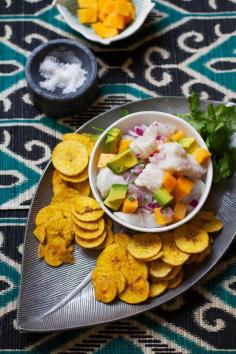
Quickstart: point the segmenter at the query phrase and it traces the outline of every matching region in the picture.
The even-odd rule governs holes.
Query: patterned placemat
[[[236,353],[236,338],[235,334],[236,322],[236,255],[233,247],[215,269],[197,286],[171,303],[132,319],[72,332],[47,334],[21,334],[15,330],[16,307],[19,284],[23,238],[26,220],[31,199],[40,176],[46,165],[53,147],[64,132],[69,131],[79,126],[88,119],[108,109],[130,101],[161,95],[188,95],[193,89],[199,92],[204,99],[210,98],[225,101],[236,99],[236,0],[158,0],[155,7],[142,28],[136,35],[111,47],[105,47],[90,43],[80,37],[65,24],[56,9],[51,9],[51,0],[0,0],[0,190],[0,352],[17,353],[103,353],[137,354],[144,353]],[[65,38],[79,39],[93,50],[97,57],[99,66],[99,96],[87,111],[72,118],[57,120],[46,117],[36,110],[29,99],[24,78],[24,66],[29,53],[38,45],[48,39]]]

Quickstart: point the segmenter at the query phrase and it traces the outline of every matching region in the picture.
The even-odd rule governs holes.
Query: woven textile
[[[17,297],[19,285],[23,238],[26,220],[31,199],[38,181],[50,157],[51,151],[63,133],[74,129],[90,118],[108,109],[130,101],[164,95],[188,95],[193,89],[200,93],[202,98],[234,101],[236,97],[236,0],[155,0],[155,7],[140,31],[129,39],[110,47],[100,46],[94,43],[89,43],[66,25],[55,8],[51,8],[51,0],[0,0],[0,185],[0,352],[17,353],[99,353],[103,354],[116,353],[120,354],[161,353],[236,353],[236,256],[233,245],[223,259],[205,279],[192,289],[172,302],[135,318],[95,327],[71,332],[47,334],[20,334],[15,328]],[[24,66],[31,51],[40,44],[49,40],[64,37],[80,40],[91,48],[97,57],[99,68],[99,96],[89,109],[73,118],[57,120],[46,117],[36,110],[29,99],[24,78]]]

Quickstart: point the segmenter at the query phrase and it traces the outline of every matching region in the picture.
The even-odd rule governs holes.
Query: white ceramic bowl
[[[208,163],[205,181],[205,188],[204,192],[199,200],[197,207],[192,210],[183,220],[163,227],[147,228],[136,226],[125,222],[116,217],[111,210],[106,207],[96,185],[96,178],[99,171],[98,164],[99,157],[102,151],[105,137],[107,133],[112,127],[119,127],[123,133],[127,133],[128,130],[133,128],[136,125],[144,124],[149,125],[155,121],[162,122],[173,125],[179,130],[181,130],[188,136],[194,137],[200,147],[207,148],[207,147],[204,141],[197,131],[189,124],[184,120],[173,115],[161,112],[151,111],[144,111],[130,114],[120,119],[106,129],[102,134],[96,143],[90,158],[89,167],[89,179],[91,188],[94,196],[108,216],[116,222],[130,229],[142,232],[162,232],[171,230],[184,224],[196,215],[202,207],[209,193],[211,187],[213,176],[213,169],[211,159]]]
[[[70,12],[67,7],[61,4],[65,0],[54,0],[54,3],[68,25],[73,29],[81,34],[86,38],[92,41],[107,45],[111,44],[113,42],[118,41],[124,39],[128,37],[134,33],[141,27],[148,15],[155,5],[155,3],[150,0],[132,0],[136,8],[136,17],[135,21],[126,28],[126,29],[116,36],[108,39],[104,39],[98,36],[92,29],[92,28],[80,23],[79,19]]]

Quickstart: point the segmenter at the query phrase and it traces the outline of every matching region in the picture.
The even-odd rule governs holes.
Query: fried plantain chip
[[[114,242],[121,246],[125,248],[127,248],[128,244],[129,243],[131,239],[129,238],[131,237],[124,233],[115,233],[114,236]]]
[[[99,210],[95,210],[81,214],[76,211],[72,209],[72,213],[77,219],[81,221],[88,222],[96,221],[102,217],[104,213],[105,212],[101,209]]]
[[[123,301],[129,304],[137,304],[143,302],[148,298],[149,294],[149,284],[147,280],[141,278],[141,279],[136,282],[128,284],[124,290],[121,294],[118,294],[118,297]]]
[[[74,225],[74,229],[75,235],[79,236],[79,237],[84,239],[87,240],[94,239],[98,237],[104,232],[105,228],[105,223],[103,218],[102,218],[98,220],[98,229],[96,230],[89,230],[83,229],[76,225]]]
[[[104,267],[95,267],[95,269],[93,271],[93,279],[95,283],[96,281],[96,279],[99,278],[101,273],[103,274],[107,274],[115,283],[117,291],[117,293],[121,293],[125,288],[126,284],[126,280],[122,272],[120,271],[116,271],[114,274],[114,271],[110,269],[106,266],[102,266]]]
[[[45,226],[47,236],[50,235],[55,235],[55,234],[59,235],[63,232],[62,231],[66,224],[67,220],[63,218],[59,218],[57,219],[52,219],[47,222],[44,224]]]
[[[73,246],[71,244],[74,240],[74,233],[71,225],[70,224],[66,224],[63,229],[62,232],[62,237],[65,241],[66,242],[66,246],[70,246],[70,244],[72,248]]]
[[[106,237],[106,232],[104,231],[100,236],[94,239],[84,239],[80,237],[77,235],[75,235],[75,240],[77,244],[84,248],[90,249],[92,248],[96,248],[100,245],[102,244]]]
[[[35,221],[36,226],[43,224],[49,220],[52,219],[56,219],[64,217],[60,206],[56,205],[50,205],[41,209],[37,214]]]
[[[53,193],[55,195],[61,191],[61,190],[65,190],[67,188],[67,184],[66,183],[61,177],[59,171],[55,170],[54,169],[52,177]]]
[[[97,267],[93,270],[92,275],[92,282],[95,292],[95,297],[97,301],[100,301],[104,303],[108,303],[112,302],[115,298],[117,293],[117,286],[115,278],[114,278],[112,273],[107,271],[97,271]]]
[[[149,271],[150,269],[150,274],[154,277],[160,279],[165,277],[170,273],[173,268],[174,267],[166,263],[161,260],[157,260],[157,261],[152,262],[151,261]]]
[[[83,144],[86,148],[88,152],[89,156],[90,155],[94,146],[94,144],[92,140],[88,137],[87,136],[76,133],[67,133],[63,135],[63,140],[71,140],[78,141]]]
[[[71,186],[74,189],[78,191],[82,196],[89,196],[91,191],[89,181],[87,180],[84,181],[76,183],[70,183],[70,182],[68,183],[70,187]]]
[[[97,230],[99,225],[98,222],[98,220],[89,222],[85,222],[78,219],[73,215],[72,216],[72,220],[75,224],[81,228],[85,229],[86,230]]]
[[[163,277],[163,280],[171,280],[175,278],[180,272],[182,270],[182,266],[175,266],[167,276],[166,275],[164,279]]]
[[[192,219],[191,223],[196,224],[199,228],[203,229],[207,232],[216,232],[222,229],[223,225],[214,215],[212,212],[202,211],[201,211]]]
[[[43,244],[45,240],[46,235],[46,231],[44,226],[42,225],[37,226],[34,230],[34,234],[39,241],[39,242]]]
[[[136,258],[144,260],[150,258],[154,256],[161,250],[162,244],[161,240],[159,236],[155,234],[135,234],[131,239],[129,243],[127,248],[130,253]]]
[[[97,260],[97,266],[107,266],[114,270],[119,270],[123,269],[127,262],[127,254],[126,250],[122,247],[114,243],[105,248],[100,254]]]
[[[145,262],[151,262],[159,259],[163,256],[163,252],[161,251],[159,252],[154,256],[150,258],[145,259]]]
[[[163,256],[160,258],[166,263],[175,266],[181,265],[185,262],[186,262],[190,255],[179,250],[175,243],[174,236],[173,234],[169,233],[163,233],[161,237],[163,245],[162,252],[163,250]]]
[[[51,266],[55,267],[60,266],[63,262],[60,258],[60,257],[58,253],[59,249],[54,244],[48,243],[44,248],[44,258],[46,263]]]
[[[167,288],[170,289],[174,289],[176,288],[182,283],[184,275],[183,271],[181,270],[177,275],[177,276],[169,281]]]
[[[128,252],[126,259],[122,268],[122,271],[126,278],[128,283],[131,284],[136,282],[141,279],[147,279],[148,277],[148,268],[144,261],[140,260],[137,259],[130,254]]]
[[[198,254],[196,254],[196,259],[195,261],[199,263],[200,262],[202,262],[205,258],[211,254],[211,244],[209,243],[207,248],[205,250]]]
[[[156,281],[152,281],[150,284],[149,295],[150,298],[153,298],[158,296],[162,294],[166,290],[168,285],[168,281],[164,280],[160,280]]]
[[[65,181],[71,183],[80,183],[86,181],[88,178],[88,170],[86,167],[83,171],[78,174],[74,176],[68,176],[61,173],[60,172],[60,177]]]
[[[184,225],[174,231],[174,238],[176,245],[182,252],[189,253],[197,253],[201,252],[205,249],[206,249],[209,243],[209,237],[207,232],[206,231],[195,226]]]
[[[52,201],[52,205],[59,203],[65,202],[68,203],[74,203],[75,199],[81,196],[80,192],[77,190],[67,187],[69,188],[61,188],[61,189],[57,194],[53,196]]]
[[[38,248],[38,258],[43,258],[44,256],[44,247],[42,243],[39,243]]]
[[[74,205],[74,209],[77,213],[82,214],[96,210],[101,210],[101,208],[98,202],[93,198],[84,196],[81,196],[77,198]]]
[[[52,162],[55,168],[64,175],[69,176],[74,176],[80,173],[87,167],[88,163],[88,154],[87,150],[84,145],[79,142],[75,141],[66,140],[61,142],[57,144],[52,153]]]
[[[111,228],[107,223],[105,226],[106,233],[106,237],[102,244],[98,247],[98,249],[102,249],[108,246],[114,242],[114,238],[113,233]]]

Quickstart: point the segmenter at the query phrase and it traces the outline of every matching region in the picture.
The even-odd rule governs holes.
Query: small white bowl
[[[114,215],[105,205],[96,184],[96,178],[99,171],[98,164],[99,157],[102,151],[105,137],[108,131],[113,127],[117,127],[121,129],[122,133],[126,133],[136,125],[140,125],[144,124],[149,125],[154,122],[163,122],[174,126],[179,130],[181,130],[187,135],[195,138],[199,146],[207,149],[206,143],[204,141],[197,131],[188,123],[182,119],[170,114],[153,111],[144,111],[130,114],[120,119],[107,128],[102,134],[96,143],[90,158],[89,167],[89,180],[93,195],[99,203],[102,209],[116,222],[127,228],[141,232],[162,232],[171,230],[184,224],[196,215],[202,207],[209,193],[212,184],[213,174],[213,167],[210,159],[208,163],[205,181],[205,189],[196,208],[195,208],[182,220],[164,227],[148,228],[141,227],[130,224],[123,221]]]
[[[128,37],[134,33],[141,27],[148,15],[155,5],[155,3],[150,0],[133,0],[136,10],[136,17],[135,21],[126,28],[126,29],[116,36],[108,39],[104,39],[100,37],[94,32],[92,28],[80,23],[79,19],[74,15],[70,12],[66,6],[60,3],[64,3],[64,0],[55,0],[54,3],[68,25],[73,29],[81,34],[86,38],[92,41],[107,45],[111,44],[113,42],[118,41],[124,39]]]

